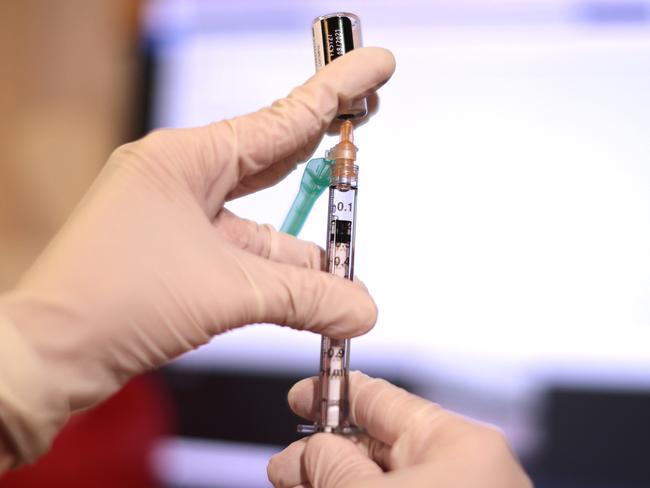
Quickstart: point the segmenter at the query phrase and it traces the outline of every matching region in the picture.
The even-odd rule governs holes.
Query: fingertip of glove
[[[306,287],[302,288],[304,304],[308,301],[314,306],[308,309],[309,316],[305,323],[312,324],[308,329],[335,339],[342,339],[359,336],[368,332],[374,325],[377,319],[377,307],[373,299],[364,287],[343,278],[326,273],[309,270],[305,270],[306,274],[313,278],[311,291],[305,291]]]
[[[316,82],[333,78],[339,82],[335,89],[341,95],[352,97],[367,96],[380,87],[391,77],[395,69],[396,63],[393,53],[385,48],[375,47],[363,47],[354,50],[338,58],[317,73],[309,82]],[[341,80],[347,80],[347,82],[341,84]],[[339,76],[344,72],[347,76]]]
[[[370,77],[372,85],[370,91],[374,91],[384,84],[391,77],[395,70],[396,62],[394,55],[390,50],[379,47],[362,47],[354,50],[339,59],[343,62],[347,62],[354,68],[365,71]]]
[[[357,380],[357,381],[361,381],[370,379],[374,379],[361,371],[359,370],[354,370],[350,372],[350,377]]]
[[[316,383],[316,377],[312,377],[301,380],[292,386],[287,395],[287,400],[291,409],[294,411],[302,404],[302,400],[306,398],[309,402],[313,395],[313,391]]]
[[[354,371],[350,372],[349,376],[351,391],[357,392],[367,385],[374,382],[379,379],[366,374],[358,370]]]
[[[384,75],[384,77],[388,78],[394,73],[396,66],[396,60],[394,54],[388,49],[380,47],[366,47],[358,49],[360,52],[367,53],[365,55],[373,57],[379,73]]]
[[[366,334],[368,332],[373,328],[376,323],[378,316],[378,309],[376,303],[370,295],[365,285],[360,285],[354,282],[353,287],[356,289],[356,293],[354,302],[356,305],[356,322],[357,327],[354,333],[351,337],[355,337]]]

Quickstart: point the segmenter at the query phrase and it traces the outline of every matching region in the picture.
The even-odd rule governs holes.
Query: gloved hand
[[[363,287],[322,272],[319,247],[237,217],[222,208],[225,201],[275,184],[311,154],[334,118],[339,104],[370,94],[388,79],[394,70],[394,58],[387,50],[365,47],[335,60],[285,98],[258,112],[199,128],[157,131],[136,142],[118,148],[69,220],[15,289],[0,299],[0,426],[20,462],[32,460],[44,451],[71,411],[94,405],[114,392],[132,376],[158,366],[210,340],[213,335],[248,323],[269,322],[343,338],[364,333],[376,322],[376,307]]]
[[[369,433],[352,440],[332,434],[319,434],[297,441],[272,458],[268,467],[269,478],[276,488],[415,488],[424,487],[447,488],[530,488],[532,484],[515,458],[503,435],[492,427],[462,417],[379,379],[374,379],[355,371],[350,376],[350,409],[352,422]],[[299,415],[313,421],[314,395],[317,378],[311,378],[297,383],[289,393],[289,405]]]

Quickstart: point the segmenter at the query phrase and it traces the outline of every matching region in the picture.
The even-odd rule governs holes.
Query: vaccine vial
[[[319,70],[337,58],[362,45],[360,23],[359,17],[351,13],[339,12],[320,16],[315,19],[312,26],[313,41],[316,70]],[[367,102],[365,98],[355,100],[342,100],[337,113],[337,118],[344,120],[356,119],[367,115]]]

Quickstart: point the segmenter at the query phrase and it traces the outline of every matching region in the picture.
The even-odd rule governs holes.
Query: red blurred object
[[[172,418],[170,403],[161,384],[154,374],[137,377],[128,383],[115,395],[95,408],[74,416],[56,438],[50,451],[33,464],[9,473],[0,479],[0,488],[34,487],[63,488],[118,488],[144,488],[161,486],[153,471],[150,456],[156,440],[171,432]]]

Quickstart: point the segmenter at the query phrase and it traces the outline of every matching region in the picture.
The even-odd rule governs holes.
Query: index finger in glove
[[[309,486],[314,477],[315,466],[313,462],[310,471],[306,470],[305,461],[313,460],[319,450],[327,450],[337,449],[340,443],[327,440],[331,436],[326,436],[321,440],[316,440],[309,450],[310,459],[305,457],[305,451],[311,438],[304,438],[291,444],[271,458],[267,468],[267,472],[269,479],[273,484],[275,488],[292,488]],[[388,452],[385,445],[365,435],[346,437],[346,441],[352,442],[357,449],[356,453],[345,447],[345,452],[356,458],[360,453],[365,460],[373,460],[374,464],[363,462],[363,466],[369,466],[368,473],[373,474],[377,471],[376,467],[389,467],[384,461]],[[318,469],[329,469],[324,466]],[[326,459],[331,455],[325,454]]]
[[[302,461],[304,452],[308,439],[307,437],[294,442],[278,453],[273,456],[269,461],[267,468],[267,475],[269,480],[275,488],[294,488],[300,486],[306,486],[308,483],[307,473],[306,475]]]
[[[387,81],[394,71],[395,61],[391,52],[381,48],[359,48],[337,59],[321,70],[304,84],[294,89],[287,98],[278,100],[268,107],[251,114],[208,126],[210,136],[198,139],[205,149],[202,153],[212,161],[222,161],[225,155],[226,168],[213,168],[212,176],[222,179],[227,173],[228,187],[223,188],[230,199],[269,185],[280,179],[311,153],[334,118],[340,102],[361,98],[371,93]],[[262,171],[266,173],[264,178],[251,178]],[[237,188],[240,181],[247,177],[241,188]]]
[[[285,98],[274,102],[271,106],[245,116],[233,118],[230,122],[238,143],[239,175],[241,177],[256,173],[260,170],[302,148],[312,139],[325,131],[334,118],[341,101],[357,99],[367,95],[383,84],[393,74],[395,63],[394,58],[390,52],[381,48],[359,48],[336,60],[321,70],[302,85],[296,88]]]
[[[347,439],[334,435],[321,433],[313,436],[306,440],[297,441],[271,459],[268,468],[269,478],[276,488],[290,488],[309,484],[315,488],[339,488],[357,486],[359,482],[367,482],[369,486],[374,486],[370,481],[377,481],[383,472],[381,468],[364,454],[354,443]]]
[[[437,405],[410,393],[382,379],[372,378],[359,372],[352,372],[350,376],[350,384],[349,397],[351,421],[356,425],[365,429],[370,435],[391,447],[398,440],[400,436],[410,428],[420,426],[424,429],[432,426],[438,417],[447,413]],[[310,378],[298,382],[290,391],[288,395],[289,404],[293,411],[304,418],[313,419],[315,414],[314,409],[314,394],[317,382],[317,378]]]
[[[325,262],[324,250],[314,243],[302,240],[283,232],[279,232],[270,225],[266,224],[259,224],[254,221],[238,217],[227,209],[223,208],[214,220],[213,225],[218,233],[241,249],[274,261],[317,270],[322,270]]]

